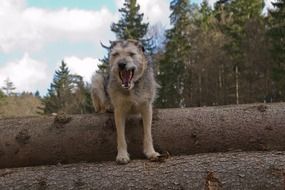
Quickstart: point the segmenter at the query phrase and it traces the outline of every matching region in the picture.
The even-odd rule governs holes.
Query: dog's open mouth
[[[122,87],[128,89],[131,87],[131,81],[134,75],[134,69],[130,70],[123,70],[119,71],[119,75],[122,82]]]

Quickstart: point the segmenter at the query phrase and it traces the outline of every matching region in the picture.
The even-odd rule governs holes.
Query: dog
[[[112,42],[109,53],[109,62],[107,72],[97,72],[92,77],[91,91],[92,99],[96,112],[104,112],[112,110],[114,111],[114,115],[117,134],[117,151],[116,162],[119,164],[127,164],[130,160],[127,150],[127,145],[125,137],[125,126],[126,118],[131,114],[141,114],[143,122],[144,133],[143,148],[144,153],[148,159],[154,159],[158,158],[160,154],[154,150],[151,130],[152,118],[153,108],[152,110],[152,105],[155,99],[157,88],[159,87],[155,80],[152,66],[148,62],[142,45],[139,41],[128,39],[130,40],[120,40]]]

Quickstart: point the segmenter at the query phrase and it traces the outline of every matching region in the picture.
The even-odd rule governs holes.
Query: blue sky
[[[54,72],[58,67],[63,58],[72,72],[84,76],[85,81],[89,82],[92,74],[97,68],[99,61],[106,53],[104,49],[100,46],[100,41],[107,45],[109,41],[115,39],[114,35],[110,30],[111,23],[116,22],[120,16],[118,10],[122,5],[125,0],[20,0],[0,0],[0,87],[3,87],[3,81],[8,77],[15,85],[18,92],[27,91],[34,92],[38,89],[44,96],[53,78]],[[169,28],[169,4],[170,0],[137,0],[145,17],[145,21],[149,22],[150,26],[159,25]],[[200,2],[201,0],[194,0],[190,2]],[[208,0],[213,3],[215,0]]]
[[[116,6],[114,0],[103,0],[105,1],[99,0],[27,0],[27,4],[30,6],[33,6],[43,8],[58,9],[63,7],[67,7],[72,9],[74,8],[78,9],[93,10],[97,10],[103,7],[106,7],[111,10],[114,11],[116,10]]]
[[[106,53],[104,49],[100,46],[100,42],[108,44],[109,40],[114,40],[115,37],[110,30],[111,23],[117,21],[120,15],[117,10],[122,6],[123,0],[106,0],[102,1],[96,0],[0,0],[0,7],[0,87],[3,86],[3,82],[7,77],[15,84],[17,92],[26,91],[34,92],[38,89],[44,96],[52,80],[54,72],[58,67],[62,60],[66,60],[71,72],[82,75],[88,83],[92,74],[96,70],[100,59],[104,57]],[[153,25],[158,24],[168,25],[169,7],[169,0],[138,0],[141,6],[141,10],[145,13],[146,20]]]
[[[115,11],[116,11],[116,7],[117,8],[114,0],[69,0],[27,0],[28,5],[33,6],[44,8],[48,8],[55,9],[65,7],[71,8],[86,9],[99,9],[103,7],[108,7],[110,10]],[[201,1],[202,0],[193,0],[190,2],[197,3]],[[171,1],[169,0],[168,0],[169,2]]]

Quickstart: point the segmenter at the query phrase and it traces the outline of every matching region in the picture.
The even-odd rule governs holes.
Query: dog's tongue
[[[122,80],[124,81],[122,81],[125,87],[128,87],[130,82],[131,76],[131,71],[123,71],[122,74]]]

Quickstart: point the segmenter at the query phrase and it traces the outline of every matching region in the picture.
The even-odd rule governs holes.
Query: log
[[[158,152],[163,152],[167,151],[172,155],[186,155],[199,153],[237,151],[279,150],[284,152],[285,148],[285,103],[277,103],[275,104],[256,104],[229,106],[176,109],[166,109],[156,110],[154,114],[153,127],[153,133],[154,145]],[[116,155],[116,134],[113,114],[73,115],[70,117],[63,114],[56,117],[50,116],[22,118],[13,118],[0,120],[0,168],[55,164],[60,163],[64,164],[80,162],[82,161],[89,162],[114,160]],[[137,117],[133,117],[128,120],[126,129],[127,135],[128,149],[132,159],[137,158],[144,158],[142,151],[142,121]]]
[[[228,190],[236,189],[249,190],[259,190],[263,189],[270,190],[284,190],[285,174],[285,152],[239,152],[235,153],[214,153],[172,157],[163,163],[151,162],[144,160],[138,160],[132,161],[127,165],[116,165],[115,162],[106,162],[93,164],[91,163],[84,163],[67,165],[45,166],[30,167],[24,168],[0,169],[0,190],[23,189],[27,189],[31,190],[36,189],[52,190],[81,189],[120,189],[124,190],[133,189],[178,189],[221,190],[219,189]]]

